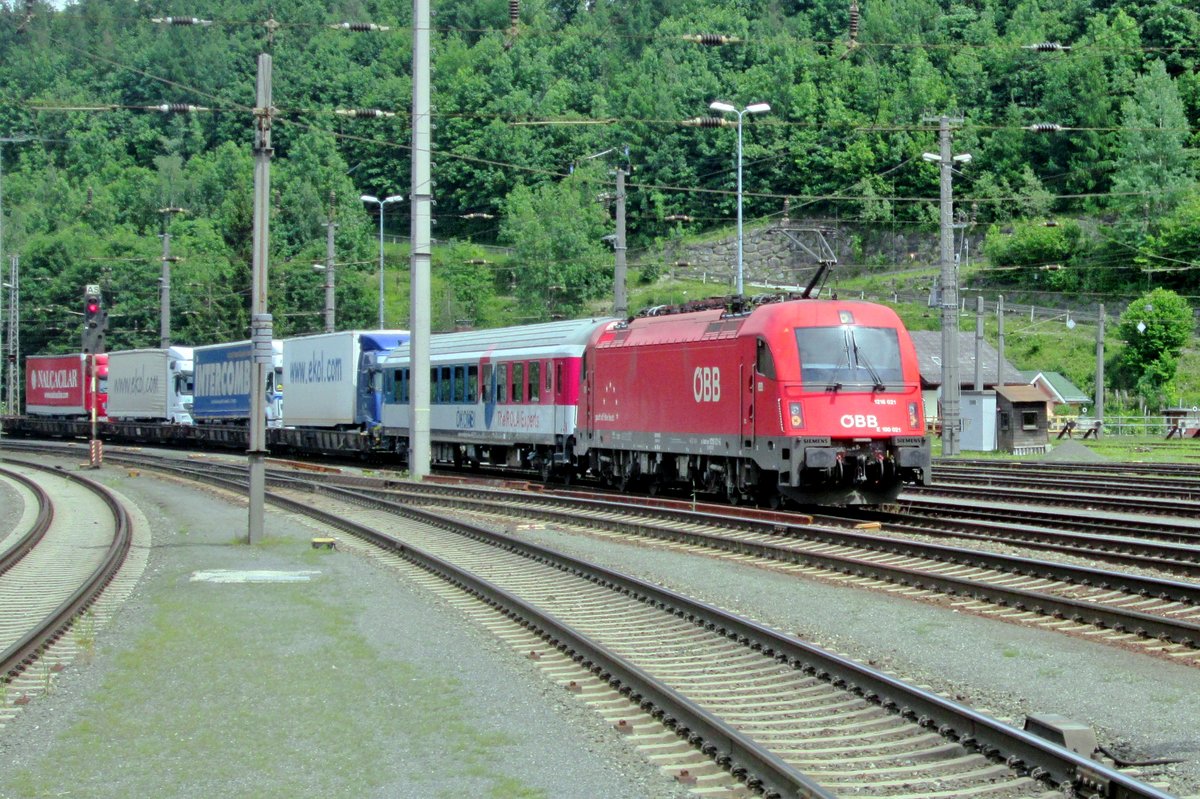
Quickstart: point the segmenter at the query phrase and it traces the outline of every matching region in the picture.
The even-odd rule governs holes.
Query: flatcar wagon
[[[578,404],[581,361],[585,346],[595,330],[612,320],[586,319],[435,335],[430,340],[430,425],[431,455],[434,463],[485,464],[537,469],[546,479],[557,475],[567,477],[574,473],[572,449]],[[404,344],[378,359],[383,379],[382,435],[400,452],[406,452],[411,422],[410,391],[410,345]]]
[[[641,485],[653,492],[665,488],[717,492],[732,502],[753,501],[776,506],[783,497],[804,504],[878,504],[895,498],[904,482],[928,482],[930,466],[916,355],[908,333],[892,309],[863,301],[803,300],[770,302],[735,313],[723,308],[610,322],[596,328],[586,351],[575,451],[579,464],[609,482],[628,488]]]

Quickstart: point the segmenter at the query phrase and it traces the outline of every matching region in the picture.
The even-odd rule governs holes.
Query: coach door
[[[580,433],[580,440],[586,440],[590,443],[594,434],[594,365],[595,351],[587,351],[581,356],[580,365],[580,383],[579,390],[583,393],[582,402],[577,404],[584,409],[583,417],[576,420],[575,427]],[[562,398],[565,405],[566,392],[559,381],[563,375],[562,361],[558,361],[555,365],[556,395]]]

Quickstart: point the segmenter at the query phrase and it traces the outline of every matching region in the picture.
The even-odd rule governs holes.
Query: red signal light
[[[99,308],[99,302],[92,300],[87,303],[86,309],[88,314],[94,314],[98,312]]]

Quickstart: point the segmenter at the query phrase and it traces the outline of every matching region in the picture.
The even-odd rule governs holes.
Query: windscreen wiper
[[[836,376],[843,366],[850,368],[852,359],[851,352],[851,341],[849,337],[844,337],[844,345],[842,358],[833,369],[833,374]],[[826,388],[826,392],[836,392],[843,387],[843,383],[835,379]]]
[[[884,391],[886,387],[880,375],[872,365],[858,346],[852,330],[849,334],[854,348],[854,355],[857,363],[867,370],[873,382],[873,391]]]

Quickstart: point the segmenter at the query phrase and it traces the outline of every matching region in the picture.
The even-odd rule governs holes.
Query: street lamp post
[[[709,106],[710,110],[726,113],[733,113],[737,115],[737,233],[736,294],[740,296],[743,292],[743,212],[742,161],[743,144],[742,119],[745,113],[757,114],[771,111],[768,103],[757,103],[751,104],[740,110],[730,104],[719,101],[714,101]]]
[[[381,200],[374,196],[365,194],[360,196],[360,201],[368,203],[376,203],[379,207],[379,288],[378,311],[378,324],[380,330],[384,329],[384,208],[387,204],[403,200],[404,195],[391,195]]]

